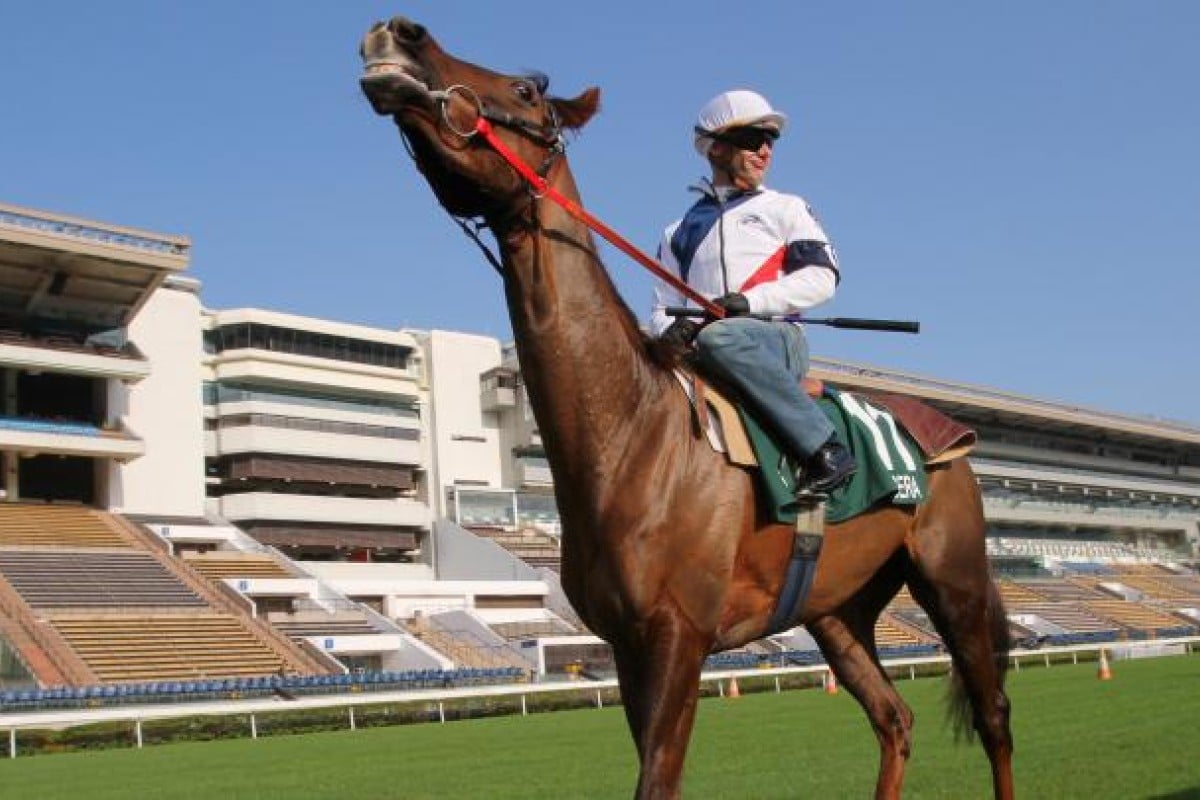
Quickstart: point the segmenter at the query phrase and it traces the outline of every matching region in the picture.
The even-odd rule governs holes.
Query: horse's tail
[[[1009,665],[1009,654],[1011,642],[1009,625],[1005,609],[995,582],[989,579],[987,583],[986,602],[986,626],[991,642],[998,692],[1003,689]],[[954,665],[951,678],[949,712],[956,739],[973,740],[976,732],[974,724],[978,710],[974,708],[971,696],[964,685],[961,674],[964,668],[975,670],[974,665]]]

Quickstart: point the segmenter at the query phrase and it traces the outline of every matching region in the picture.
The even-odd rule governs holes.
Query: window
[[[204,352],[215,354],[229,350],[250,348],[407,370],[412,348],[405,346],[254,323],[237,323],[223,326],[205,333]]]

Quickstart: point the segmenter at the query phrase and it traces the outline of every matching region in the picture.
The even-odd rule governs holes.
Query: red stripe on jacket
[[[741,286],[738,291],[743,294],[756,286],[776,280],[781,275],[787,250],[786,246],[781,247],[766,260]]]

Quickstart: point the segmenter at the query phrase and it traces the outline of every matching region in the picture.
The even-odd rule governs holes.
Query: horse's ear
[[[550,98],[550,102],[554,107],[563,126],[570,129],[578,129],[585,125],[597,111],[599,107],[600,91],[597,87],[591,87],[573,99]]]

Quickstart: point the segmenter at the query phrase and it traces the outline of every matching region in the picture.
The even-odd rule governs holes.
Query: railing
[[[183,237],[159,236],[145,232],[137,232],[127,229],[103,227],[80,220],[41,214],[35,211],[0,205],[0,224],[23,228],[105,244],[122,246],[164,254],[181,256],[187,255],[191,244]]]
[[[620,690],[615,679],[592,681],[574,681],[551,684],[526,684],[473,686],[451,689],[424,689],[300,697],[289,701],[278,699],[250,699],[149,706],[123,706],[29,712],[5,715],[0,728],[9,730],[9,756],[14,759],[18,753],[18,731],[25,729],[64,728],[107,722],[132,722],[136,747],[141,749],[143,721],[199,716],[239,716],[247,719],[247,734],[257,739],[257,714],[330,708],[347,708],[347,728],[355,730],[354,708],[387,703],[422,702],[437,705],[439,722],[446,722],[445,703],[459,699],[519,697],[521,715],[527,715],[526,701],[529,696],[585,694],[596,708],[604,708],[604,697]],[[1084,655],[1086,661],[1097,660],[1102,652],[1116,649],[1142,652],[1149,656],[1181,651],[1189,655],[1200,649],[1200,637],[1191,636],[1142,642],[1091,643],[1033,650],[1017,650],[1009,653],[1009,665],[1016,671],[1032,663],[1043,663],[1047,668],[1069,657],[1074,664]],[[781,678],[807,674],[821,677],[830,670],[826,663],[799,666],[705,671],[700,677],[701,685],[724,696],[726,684],[733,679],[762,678],[773,680],[775,693],[782,692]],[[931,669],[949,671],[949,655],[932,655],[882,660],[883,666],[893,677],[916,679],[919,668],[924,675]]]
[[[405,628],[364,603],[353,600],[333,587],[330,583],[305,568],[302,563],[292,561],[275,548],[270,548],[275,555],[309,578],[317,581],[319,587],[326,596],[319,599],[296,599],[295,608],[300,608],[302,603],[306,605],[310,603],[327,610],[352,610],[364,613],[368,621],[381,633],[411,635]]]
[[[96,425],[84,422],[5,415],[0,415],[0,428],[35,433],[97,437],[101,435],[101,429]]]

